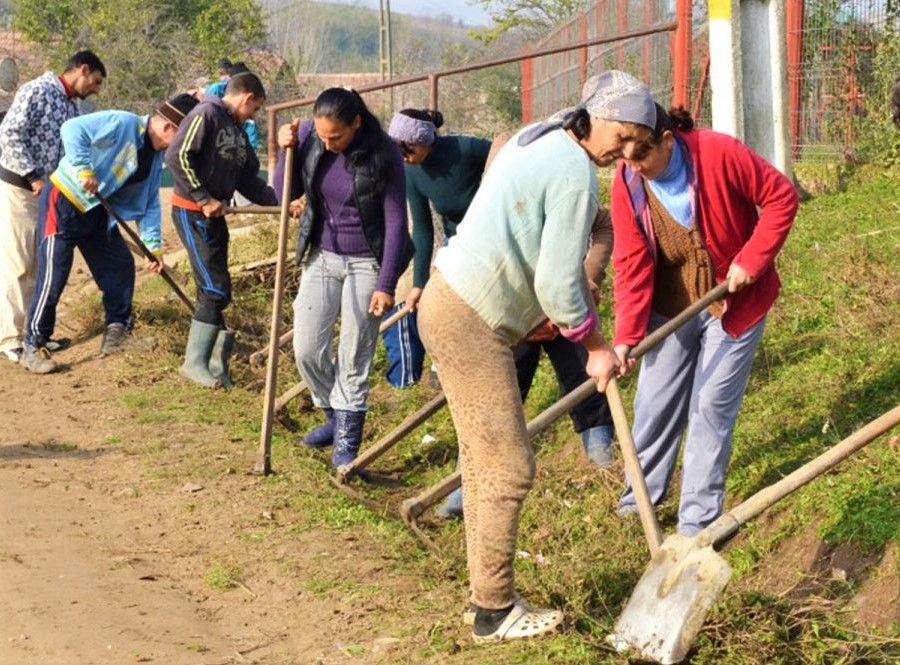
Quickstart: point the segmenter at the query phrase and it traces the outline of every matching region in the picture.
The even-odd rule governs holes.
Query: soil
[[[234,459],[213,488],[187,482],[175,491],[155,477],[146,462],[116,443],[142,440],[149,426],[132,418],[115,398],[127,360],[122,356],[99,357],[100,337],[84,332],[77,321],[67,320],[64,300],[57,333],[75,338],[72,347],[56,354],[68,370],[45,376],[35,376],[5,360],[0,365],[0,602],[0,662],[4,665],[109,665],[142,662],[182,665],[377,662],[399,642],[397,626],[384,618],[385,598],[304,592],[299,580],[315,571],[358,558],[359,543],[338,532],[308,529],[292,537],[289,549],[256,566],[244,561],[241,581],[225,579],[227,590],[212,589],[203,579],[213,553],[232,552],[239,561],[246,551],[240,537],[249,520],[278,518],[247,505],[244,491],[263,480],[235,473],[234,468],[250,468],[252,459]],[[419,592],[416,583],[366,560],[354,565],[354,579],[386,589],[390,598]],[[171,449],[184,448],[190,440],[222,437],[221,423],[198,423],[189,431],[171,431]],[[92,288],[84,266],[76,263],[67,291],[70,301]],[[168,223],[164,232],[170,249],[181,247]],[[272,560],[290,558],[290,570],[277,569]],[[198,509],[186,513],[187,499]]]

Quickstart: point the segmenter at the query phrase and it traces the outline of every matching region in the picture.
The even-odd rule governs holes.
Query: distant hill
[[[379,72],[379,11],[360,6],[303,0],[261,0],[260,5],[266,10],[269,22],[269,39],[273,51],[286,59],[297,72]],[[394,75],[439,68],[449,48],[473,44],[465,26],[447,16],[443,18],[429,18],[391,12]]]

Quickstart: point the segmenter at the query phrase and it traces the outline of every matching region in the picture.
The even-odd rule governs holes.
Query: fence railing
[[[669,21],[642,29],[610,36],[606,35],[566,44],[536,49],[514,55],[418,75],[408,76],[359,87],[357,91],[362,93],[394,88],[427,81],[429,88],[429,106],[433,109],[439,109],[439,83],[443,78],[544,56],[581,50],[591,47],[625,42],[639,38],[669,32],[675,33],[679,28],[679,22]],[[315,103],[315,96],[267,106],[268,166],[269,180],[274,176],[278,151],[277,140],[278,114],[283,111],[309,106]]]

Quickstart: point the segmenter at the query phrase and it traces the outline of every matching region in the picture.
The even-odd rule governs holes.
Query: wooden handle
[[[279,231],[275,281],[270,330],[269,348],[259,449],[255,470],[264,475],[269,475],[271,471],[271,444],[275,406],[279,346],[278,345],[283,297],[289,224],[290,178],[286,176],[284,180]],[[290,146],[285,152],[285,173],[289,174],[293,171],[294,149]]]
[[[698,545],[717,544],[729,537],[742,525],[796,490],[832,468],[855,452],[883,434],[900,424],[900,404],[890,411],[868,424],[822,454],[813,459],[772,485],[758,492],[728,512],[721,516],[698,535]]]
[[[160,260],[146,245],[141,239],[139,234],[132,229],[111,206],[105,198],[98,192],[94,196],[99,200],[101,204],[115,220],[119,226],[128,236],[144,257],[150,261],[157,262]],[[194,304],[177,283],[169,272],[167,267],[163,265],[160,275],[167,283],[173,291],[189,310],[193,314],[195,308]]]
[[[370,446],[366,450],[350,463],[339,468],[337,475],[339,481],[344,482],[352,475],[367,467],[439,410],[448,402],[442,391],[434,397],[419,409],[405,418],[398,426],[378,441]]]

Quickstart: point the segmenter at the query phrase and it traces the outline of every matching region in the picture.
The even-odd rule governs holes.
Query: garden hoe
[[[98,192],[93,194],[126,234],[144,257],[150,261],[155,262],[160,260],[143,242],[139,234],[129,227],[123,218],[112,208],[107,199]],[[167,266],[163,265],[160,275],[167,283],[171,288],[175,294],[193,315],[194,309],[194,304],[179,286],[171,274]]]
[[[280,336],[280,331],[283,300],[290,212],[290,199],[291,183],[289,178],[285,177],[282,191],[275,280],[270,328],[269,360],[266,373],[263,410],[258,457],[251,473],[258,475],[271,475],[271,445],[275,411],[274,404],[276,396],[279,347],[276,343]],[[285,150],[285,173],[292,173],[295,150],[293,146]]]
[[[667,538],[636,586],[608,641],[621,652],[633,648],[643,657],[665,665],[682,662],[691,648],[709,610],[723,591],[731,575],[729,565],[713,548],[728,539],[744,524],[786,496],[832,468],[853,453],[900,423],[900,406],[897,406],[773,485],[758,492],[716,520],[693,538],[676,534]]]
[[[443,393],[439,392],[423,406],[403,420],[397,427],[381,439],[369,447],[353,461],[338,468],[334,479],[337,486],[345,491],[348,489],[346,485],[354,475],[361,475],[361,472],[448,403]]]
[[[633,484],[642,525],[651,552],[655,552],[661,540],[659,529],[652,507],[619,394],[617,382],[613,380],[607,393],[627,473]],[[457,471],[422,493],[403,502],[400,509],[401,518],[428,549],[436,550],[436,546],[419,528],[417,520],[427,509],[447,496],[461,485],[461,473]],[[723,282],[712,289],[700,299],[647,336],[628,353],[630,358],[639,358],[704,309],[727,294],[727,283]],[[555,403],[527,424],[527,434],[529,441],[597,390],[593,379],[589,379]]]

